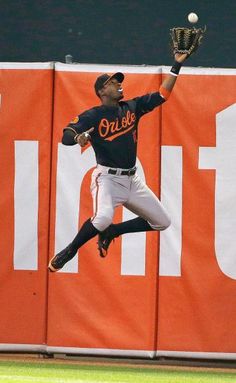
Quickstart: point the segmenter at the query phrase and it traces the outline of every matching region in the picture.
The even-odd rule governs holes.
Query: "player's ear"
[[[105,89],[103,88],[98,91],[100,98],[105,95]]]

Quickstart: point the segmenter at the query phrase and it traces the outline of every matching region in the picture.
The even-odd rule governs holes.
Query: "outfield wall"
[[[48,259],[70,242],[85,219],[92,215],[92,202],[89,190],[91,172],[95,165],[95,158],[90,145],[82,149],[78,146],[66,147],[60,143],[63,127],[80,112],[100,103],[93,91],[94,79],[102,72],[110,73],[122,70],[125,74],[124,90],[126,99],[157,90],[169,67],[121,66],[49,63],[0,63],[0,89],[1,97],[0,120],[0,173],[1,177],[0,210],[1,239],[0,272],[1,287],[0,350],[147,357],[170,356],[236,359],[235,303],[236,277],[234,234],[236,223],[236,69],[183,68],[173,92],[168,102],[142,118],[139,127],[138,158],[137,162],[139,174],[162,200],[172,219],[172,226],[160,234],[151,232],[124,235],[113,243],[108,257],[103,259],[98,256],[96,238],[87,243],[63,270],[55,274],[47,273]],[[132,218],[132,214],[124,208],[118,208],[115,217],[115,222]]]

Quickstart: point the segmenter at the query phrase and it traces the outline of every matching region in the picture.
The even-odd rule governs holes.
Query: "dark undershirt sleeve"
[[[67,145],[75,145],[76,143],[74,139],[74,138],[76,134],[72,131],[68,129],[65,128],[63,132],[62,140],[62,144]]]
[[[140,117],[145,114],[152,111],[155,107],[159,106],[163,103],[165,102],[164,96],[163,98],[158,91],[154,93],[146,94],[146,95],[139,97],[138,97],[134,99],[136,102],[136,112],[138,115]]]

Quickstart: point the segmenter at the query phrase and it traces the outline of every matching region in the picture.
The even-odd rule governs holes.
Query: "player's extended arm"
[[[168,98],[176,82],[178,74],[181,68],[182,64],[185,60],[187,58],[187,54],[182,54],[176,53],[175,56],[175,62],[171,69],[170,73],[167,75],[162,83],[160,88],[160,92],[164,97],[166,99]]]

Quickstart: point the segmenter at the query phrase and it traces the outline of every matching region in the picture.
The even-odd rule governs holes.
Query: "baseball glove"
[[[201,43],[201,41],[206,30],[206,26],[204,29],[200,28],[197,29],[195,28],[176,27],[171,29],[170,30],[171,40],[172,50],[174,55],[177,53],[183,54],[187,54],[189,58],[192,53],[196,51]]]

